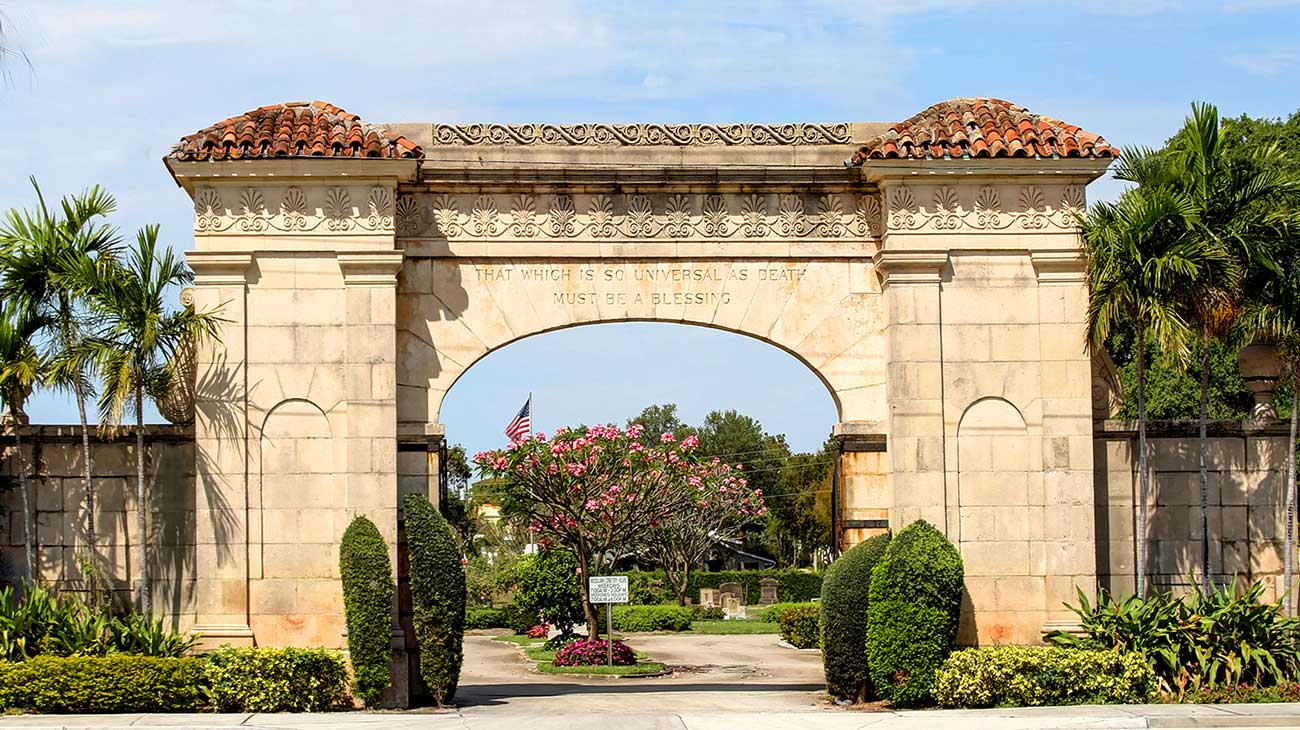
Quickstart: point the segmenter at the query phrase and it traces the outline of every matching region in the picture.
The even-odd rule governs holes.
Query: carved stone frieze
[[[570,125],[536,124],[508,125],[499,124],[433,125],[433,145],[545,145],[568,146],[708,146],[749,145],[773,146],[782,145],[844,145],[852,141],[849,123],[812,124],[808,123],[778,124],[580,124]]]
[[[258,186],[204,186],[196,189],[194,195],[195,230],[197,234],[261,234],[271,231],[287,233],[392,233],[397,213],[392,189],[384,186]]]
[[[960,230],[997,231],[1010,230],[1031,232],[1050,230],[1072,230],[1078,227],[1078,217],[1084,213],[1086,204],[1082,185],[1031,185],[986,185],[978,186],[944,185],[895,185],[888,188],[888,210],[886,218],[890,229],[896,231],[933,231],[940,232]]]
[[[882,208],[878,196],[852,193],[797,194],[603,193],[586,194],[552,193],[490,194],[424,193],[400,196],[396,204],[396,232],[399,237],[456,240],[489,239],[507,240],[712,239],[739,240],[784,239],[858,240],[878,237],[883,229]]]

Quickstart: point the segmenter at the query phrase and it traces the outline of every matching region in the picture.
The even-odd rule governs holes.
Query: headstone
[[[699,602],[701,606],[708,607],[715,607],[719,605],[719,597],[717,589],[705,588],[701,588]]]
[[[779,582],[776,578],[767,577],[760,580],[760,590],[761,592],[759,604],[765,606],[774,604],[778,602],[778,590]]]
[[[739,599],[734,595],[730,593],[722,593],[724,613],[727,618],[732,619],[740,617],[743,609]]]
[[[735,597],[739,605],[744,605],[744,589],[742,585],[734,582],[723,583],[719,586],[718,591],[721,601],[721,596],[728,594]]]

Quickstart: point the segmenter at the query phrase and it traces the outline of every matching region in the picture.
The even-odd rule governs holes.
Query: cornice
[[[253,260],[252,253],[232,253],[220,251],[196,251],[185,251],[186,261],[195,274],[194,285],[199,286],[244,285],[247,281],[247,272]]]
[[[345,286],[395,286],[397,273],[401,268],[404,257],[400,251],[377,253],[341,253],[336,257],[344,279]]]
[[[897,285],[923,285],[940,283],[943,270],[948,265],[949,255],[946,251],[912,251],[882,250],[876,252],[873,258],[873,267],[880,279],[882,287]]]

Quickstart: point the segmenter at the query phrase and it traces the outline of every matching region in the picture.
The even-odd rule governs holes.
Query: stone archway
[[[986,397],[1014,403],[1030,428],[1023,442],[1031,469],[1041,477],[1045,520],[1092,519],[1091,364],[1085,337],[1086,292],[1076,215],[1085,208],[1083,189],[1114,157],[1105,141],[1078,128],[996,99],[953,99],[896,124],[685,125],[372,125],[323,102],[263,107],[184,138],[167,159],[169,170],[194,199],[196,305],[224,305],[224,346],[197,353],[196,424],[199,514],[232,511],[236,528],[200,537],[196,573],[197,629],[221,640],[301,641],[292,633],[263,638],[247,596],[266,576],[246,556],[259,554],[260,508],[249,498],[261,414],[304,387],[328,415],[335,468],[334,531],[352,514],[366,513],[394,543],[400,493],[437,492],[441,397],[476,358],[518,338],[593,321],[665,321],[711,326],[757,338],[791,353],[819,374],[839,407],[836,505],[844,543],[923,517],[955,537],[960,531],[962,415]],[[1011,621],[1016,636],[1031,636],[1060,601],[1072,599],[1074,583],[1093,591],[1095,560],[1090,543],[1031,539],[1037,558],[1015,569],[1038,589]],[[992,585],[973,602],[994,611],[1020,600]]]

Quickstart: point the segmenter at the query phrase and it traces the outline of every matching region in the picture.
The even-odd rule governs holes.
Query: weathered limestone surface
[[[1285,466],[1288,432],[1286,423],[1259,424],[1215,421],[1212,425],[1208,454],[1209,531],[1211,538],[1210,566],[1213,580],[1227,583],[1235,578],[1265,583],[1267,600],[1274,600],[1281,585],[1283,559]],[[1196,581],[1188,578],[1200,572],[1201,544],[1199,454],[1196,425],[1188,422],[1160,422],[1148,425],[1148,443],[1152,456],[1150,497],[1147,507],[1149,552],[1146,571],[1154,588],[1182,593]],[[1135,583],[1134,531],[1136,522],[1138,486],[1136,423],[1108,420],[1099,424],[1095,442],[1096,546],[1100,585],[1117,594],[1132,593]]]
[[[197,535],[212,526],[199,524],[195,504],[195,453],[192,428],[185,426],[150,426],[146,426],[147,522],[154,613],[167,617],[171,627],[182,632],[192,628],[195,608],[195,559]],[[21,426],[35,525],[36,579],[76,593],[87,589],[82,566],[91,556],[88,548],[86,499],[80,426]],[[95,523],[97,548],[92,563],[99,576],[108,582],[118,605],[131,606],[136,581],[139,538],[136,525],[136,461],[134,432],[123,431],[111,438],[95,430],[91,443],[96,502]],[[14,489],[0,490],[0,513],[5,517],[0,533],[0,583],[14,583],[26,577],[25,534],[20,496],[16,492],[19,470],[14,425],[0,429],[0,478]]]

